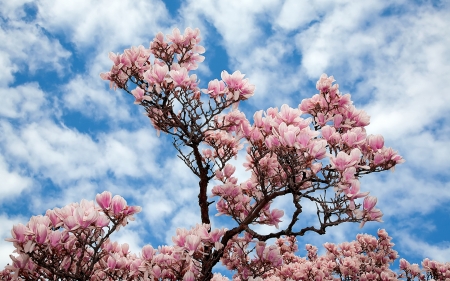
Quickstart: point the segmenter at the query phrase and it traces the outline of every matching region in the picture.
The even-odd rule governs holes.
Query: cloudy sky
[[[0,268],[6,264],[14,247],[5,241],[13,224],[26,222],[31,215],[43,214],[47,209],[86,199],[94,200],[96,194],[105,190],[124,196],[129,203],[143,206],[143,212],[137,216],[137,221],[117,233],[116,239],[130,244],[133,252],[149,242],[154,246],[170,243],[177,227],[189,227],[200,221],[197,199],[197,183],[180,161],[166,136],[158,137],[140,107],[133,105],[134,98],[110,88],[98,75],[110,69],[109,51],[120,52],[131,46],[147,46],[157,32],[169,33],[174,28],[197,27],[201,30],[206,59],[197,72],[204,88],[211,79],[220,78],[220,72],[240,70],[256,87],[256,94],[240,108],[250,117],[258,110],[285,104],[295,107],[304,99],[316,93],[315,84],[322,73],[334,76],[342,92],[351,94],[356,106],[367,111],[371,118],[368,133],[384,135],[386,145],[398,150],[407,161],[392,172],[370,175],[362,180],[362,189],[378,197],[379,206],[384,213],[384,223],[369,223],[362,229],[352,224],[331,228],[325,236],[309,235],[299,239],[301,250],[306,242],[319,246],[325,242],[341,242],[351,240],[360,232],[375,234],[378,228],[385,228],[393,238],[400,256],[416,263],[427,257],[441,261],[450,261],[450,160],[450,95],[444,86],[450,81],[450,5],[445,1],[372,1],[326,0],[308,1],[286,0],[211,1],[205,0],[171,1],[52,1],[0,0]],[[227,227],[227,218],[213,219],[215,227]],[[237,173],[243,181],[247,175],[240,165]]]

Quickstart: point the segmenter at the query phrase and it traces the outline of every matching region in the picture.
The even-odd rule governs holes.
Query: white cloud
[[[165,189],[159,189],[153,186],[151,186],[143,197],[143,202],[145,202],[145,206],[143,206],[143,211],[150,225],[165,224],[165,220],[167,217],[172,215],[177,206],[177,205]]]
[[[63,75],[62,70],[67,68],[67,64],[66,59],[71,55],[61,45],[57,40],[48,38],[38,26],[32,25],[17,21],[12,21],[3,25],[0,29],[0,44],[2,51],[0,51],[0,60],[2,63],[2,70],[0,73],[0,85],[6,85],[14,81],[13,74],[18,71],[28,71],[34,73],[39,70],[52,68],[51,69]]]
[[[408,233],[402,233],[401,235],[402,239],[400,244],[403,250],[408,253],[413,253],[419,257],[428,258],[431,260],[435,260],[441,262],[448,262],[448,258],[450,255],[450,247],[449,243],[431,244],[421,240]]]
[[[23,6],[28,4],[33,1],[31,0],[23,0],[11,1],[3,0],[1,1],[0,2],[0,13],[4,16],[6,16],[11,19],[18,20],[19,20],[25,17],[26,13]]]
[[[120,244],[128,244],[129,248],[129,252],[135,254],[139,255],[143,246],[142,241],[142,237],[138,231],[132,229],[137,223],[135,222],[130,222],[129,224],[115,232],[111,235],[111,241],[116,242],[116,241]]]
[[[318,3],[310,2],[305,2],[293,0],[288,0],[283,3],[280,13],[276,18],[275,24],[284,29],[289,31],[295,29],[300,28],[314,20],[318,17],[315,6]]]
[[[0,128],[3,133],[2,139],[9,161],[16,163],[25,163],[35,174],[50,178],[54,183],[59,184],[77,180],[93,178],[103,178],[109,170],[117,177],[129,176],[142,177],[146,175],[157,174],[158,166],[154,161],[157,156],[155,150],[159,142],[151,129],[143,129],[135,131],[118,130],[109,134],[99,135],[98,142],[89,136],[45,120],[39,123],[31,123],[18,130],[14,130],[12,126],[5,122],[0,123]]]
[[[3,116],[7,118],[22,118],[27,119],[33,117],[34,120],[40,116],[38,115],[44,115],[44,111],[41,107],[45,104],[45,95],[40,88],[36,82],[32,83],[23,84],[13,88],[0,88],[0,99],[3,101],[0,105],[0,116]]]
[[[160,236],[166,234],[168,238],[175,234],[175,231],[162,233],[160,229],[176,229],[179,221],[183,221],[183,227],[189,228],[195,225],[199,221],[198,192],[198,183],[197,179],[190,171],[180,159],[176,158],[168,158],[163,164],[158,178],[152,178],[152,186],[146,186],[142,189],[145,193],[139,193],[134,196],[143,209],[146,221],[149,223],[151,232],[164,242],[164,238]],[[197,220],[191,220],[192,214],[196,214]],[[185,220],[181,219],[184,216],[189,216]]]
[[[24,175],[20,172],[16,170],[12,170],[5,161],[1,154],[0,156],[0,177],[1,181],[0,192],[0,204],[4,200],[6,200],[12,196],[15,196],[19,194],[24,190],[32,186],[33,182],[30,178]]]
[[[203,0],[188,1],[181,13],[187,22],[202,24],[197,19],[204,18],[214,26],[219,34],[221,34],[224,40],[224,43],[228,51],[232,50],[241,51],[244,46],[251,47],[255,45],[250,43],[254,40],[265,33],[261,28],[260,23],[267,21],[267,17],[272,17],[272,9],[277,9],[277,2],[272,0],[254,1],[240,1],[214,2]],[[237,54],[232,52],[232,56]]]
[[[123,93],[119,93],[112,90],[105,90],[105,86],[106,82],[103,81],[97,76],[93,78],[86,76],[77,75],[77,76],[64,86],[64,94],[62,98],[63,106],[75,111],[78,111],[91,118],[100,119],[109,118],[112,122],[123,121],[130,121],[130,115],[129,110],[132,108],[124,103],[131,104],[134,100],[129,96],[127,100],[123,97]],[[132,109],[136,110],[136,106]]]
[[[122,45],[135,44],[142,41],[149,42],[160,28],[161,25],[166,25],[167,21],[171,22],[170,18],[164,4],[160,1],[138,1],[130,2],[101,0],[93,2],[88,0],[69,3],[65,2],[57,2],[42,0],[37,2],[39,12],[36,21],[50,31],[59,34],[63,34],[80,49],[91,47],[102,49],[106,47],[111,49],[115,49]]]
[[[431,177],[439,175],[446,175],[450,169],[450,164],[448,160],[448,155],[450,155],[450,147],[447,145],[450,140],[450,135],[438,131],[438,132],[425,131],[419,133],[407,135],[395,143],[401,147],[403,156],[408,161],[403,165],[409,166],[415,169],[420,170],[422,174],[427,175],[427,177]],[[445,126],[446,120],[437,126],[443,125],[443,127],[449,129],[449,126]]]
[[[358,68],[365,56],[377,51],[379,47],[385,43],[379,40],[384,36],[385,31],[377,28],[383,26],[385,19],[378,17],[384,7],[381,2],[375,1],[356,2],[330,4],[328,7],[322,6],[322,17],[320,21],[314,23],[303,31],[299,32],[295,37],[296,43],[303,56],[302,65],[309,78],[317,79],[324,72],[331,69],[339,69],[346,68],[345,74],[348,79],[355,79],[362,69]]]
[[[406,166],[406,162],[404,167],[398,167],[394,173],[388,173],[383,176],[379,175],[372,175],[365,177],[362,181],[361,187],[362,191],[370,191],[372,196],[378,197],[378,205],[383,212],[389,217],[404,218],[415,214],[426,215],[447,204],[450,200],[450,186],[448,182],[432,176],[426,173],[421,174]]]
[[[249,54],[242,54],[236,58],[239,69],[245,69],[246,78],[249,78],[250,82],[256,85],[255,95],[248,101],[258,108],[265,109],[268,107],[279,107],[283,104],[288,104],[295,108],[301,101],[298,95],[301,83],[299,72],[300,61],[287,61],[285,58],[295,51],[295,46],[282,36],[276,35],[260,40],[265,43],[259,46],[254,46]],[[270,104],[267,103],[268,99],[270,99]]]

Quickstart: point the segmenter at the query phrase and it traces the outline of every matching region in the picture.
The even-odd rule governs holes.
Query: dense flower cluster
[[[316,191],[322,187],[321,179],[335,178],[327,183],[340,195],[340,202],[347,205],[352,212],[351,217],[361,221],[361,227],[367,221],[381,221],[382,214],[380,210],[375,208],[376,198],[368,196],[369,192],[361,192],[359,178],[362,174],[389,169],[404,161],[395,151],[384,146],[383,136],[366,135],[364,127],[369,124],[369,118],[364,111],[356,110],[351,103],[350,96],[339,93],[337,84],[333,85],[334,79],[324,74],[317,83],[317,89],[321,92],[312,98],[303,100],[297,109],[284,105],[280,108],[270,108],[265,112],[259,111],[254,114],[254,123],[251,127],[245,116],[236,110],[228,114],[223,118],[225,124],[233,124],[227,132],[233,131],[249,142],[247,161],[244,165],[252,171],[252,177],[241,185],[232,174],[235,168],[228,164],[221,170],[216,170],[216,178],[224,183],[212,189],[213,195],[220,197],[217,207],[220,214],[230,215],[240,222],[249,217],[250,212],[261,200],[279,192],[284,192],[288,189],[300,190],[304,192]],[[270,202],[268,201],[257,218],[251,222],[278,226],[283,213],[280,209],[270,211]],[[223,144],[217,136],[225,140],[230,135],[222,132],[215,135],[215,143]],[[354,201],[359,198],[364,198],[363,209],[358,209]],[[206,150],[204,157],[210,158],[217,155]],[[301,117],[302,113],[311,116],[305,119]],[[239,139],[234,138],[234,146],[237,146]],[[233,122],[226,122],[229,118]]]
[[[110,192],[104,192],[96,196],[97,205],[92,201],[83,200],[79,203],[75,203],[59,208],[48,210],[44,216],[33,216],[26,225],[20,224],[14,226],[11,232],[12,238],[6,239],[14,243],[16,255],[11,255],[12,264],[7,266],[0,276],[14,280],[38,280],[42,277],[52,281],[58,277],[67,280],[139,280],[147,278],[175,280],[179,279],[190,280],[190,276],[198,276],[201,267],[198,261],[205,247],[212,247],[219,249],[224,246],[219,242],[226,229],[215,229],[211,231],[209,225],[198,225],[191,230],[177,229],[177,235],[173,237],[174,246],[165,246],[155,249],[150,245],[144,246],[140,255],[130,253],[128,244],[120,244],[110,241],[109,236],[120,227],[127,225],[127,220],[134,220],[132,216],[141,211],[141,207],[128,205],[123,197],[117,195],[113,197]]]
[[[14,243],[16,255],[11,255],[12,261],[0,274],[4,280],[229,280],[222,275],[213,273],[214,266],[220,262],[235,273],[234,280],[394,280],[398,278],[426,280],[432,278],[443,280],[450,277],[448,264],[424,260],[422,269],[403,260],[399,261],[402,273],[398,275],[388,268],[397,257],[386,231],[379,231],[378,239],[368,235],[358,235],[356,241],[338,245],[324,244],[327,251],[324,256],[317,256],[317,248],[307,245],[308,258],[295,256],[297,248],[295,237],[310,232],[324,234],[327,228],[347,222],[359,222],[362,227],[367,221],[382,221],[382,211],[376,208],[377,198],[360,189],[360,177],[370,173],[392,169],[405,160],[391,148],[385,146],[381,135],[367,135],[365,128],[371,118],[363,111],[355,108],[349,94],[342,95],[332,76],[322,75],[317,83],[318,93],[311,98],[303,100],[296,109],[287,105],[256,112],[252,124],[238,108],[239,103],[254,95],[255,88],[239,70],[231,74],[223,70],[221,80],[215,79],[209,82],[207,89],[200,89],[197,75],[192,73],[204,59],[198,29],[187,28],[183,34],[177,29],[165,37],[162,33],[157,34],[148,48],[142,46],[129,48],[121,54],[109,54],[113,64],[110,72],[100,74],[114,88],[122,89],[134,97],[134,103],[143,106],[155,129],[171,135],[179,157],[199,179],[199,201],[201,223],[189,230],[178,228],[172,246],[161,246],[156,249],[149,245],[144,246],[139,254],[130,253],[128,245],[110,241],[110,236],[140,211],[140,207],[128,206],[124,198],[105,192],[96,196],[97,204],[85,200],[60,208],[48,210],[44,216],[32,217],[27,225],[15,225],[9,240]],[[211,228],[209,204],[210,197],[216,197],[217,215],[226,215],[234,220],[236,226],[230,229]],[[244,167],[252,173],[248,180],[239,180],[235,175],[236,167],[228,163],[245,147],[247,153]],[[317,206],[318,223],[302,226],[299,217],[305,202],[310,202]],[[273,201],[280,196],[291,196],[292,204],[283,210],[272,208]],[[275,226],[277,230],[269,234],[258,233],[253,225]],[[208,187],[213,179],[219,182],[208,192]],[[267,241],[273,238],[278,239],[274,245],[268,245]]]
[[[41,277],[51,280],[57,276],[62,276],[75,279],[83,275],[92,275],[100,270],[98,266],[102,260],[106,261],[111,253],[115,252],[104,248],[109,243],[109,236],[121,227],[126,225],[128,220],[134,220],[133,215],[141,211],[139,206],[129,206],[123,197],[117,195],[113,197],[108,191],[97,195],[97,205],[92,201],[83,200],[79,203],[74,203],[61,208],[57,208],[47,211],[45,215],[33,216],[26,225],[20,224],[14,226],[11,232],[12,238],[6,240],[13,242],[17,256],[11,255],[12,264],[5,268],[10,272],[14,272],[14,278],[37,279]],[[123,244],[121,252],[126,252],[127,246]]]
[[[223,247],[220,241],[227,229],[211,229],[209,225],[198,225],[190,230],[177,229],[177,234],[172,239],[174,246],[161,246],[156,249],[149,245],[144,246],[140,254],[129,253],[129,245],[110,241],[109,235],[121,226],[125,226],[132,215],[140,211],[140,207],[127,205],[125,199],[116,195],[113,199],[108,191],[96,196],[97,206],[94,202],[85,200],[62,207],[47,211],[45,215],[32,217],[27,225],[19,224],[13,227],[9,241],[13,242],[18,256],[11,255],[13,263],[0,272],[1,280],[41,280],[39,278],[69,280],[196,280],[201,276],[201,260],[206,248],[212,247],[220,251]],[[427,259],[422,262],[422,269],[416,264],[410,264],[405,259],[400,260],[400,274],[395,273],[389,267],[399,257],[390,238],[385,230],[378,230],[378,238],[365,234],[358,234],[355,241],[340,244],[324,243],[326,253],[322,256],[317,256],[317,247],[306,245],[307,257],[303,258],[295,255],[298,247],[294,236],[280,238],[272,245],[253,239],[248,233],[242,237],[236,237],[226,248],[221,260],[228,269],[237,271],[233,280],[305,280],[318,281],[361,280],[365,281],[376,280],[390,281],[397,280],[448,280],[450,275],[450,263],[441,263]],[[219,274],[214,274],[212,280],[230,280]]]
[[[327,243],[323,245],[326,251],[321,257],[317,255],[318,249],[310,244],[306,245],[307,257],[301,257],[294,255],[298,248],[295,237],[278,238],[274,245],[268,246],[262,241],[252,241],[250,236],[238,240],[239,247],[235,246],[229,249],[233,253],[224,256],[223,261],[227,268],[236,270],[233,280],[247,280],[260,281],[265,280],[280,281],[284,280],[295,281],[331,281],[352,280],[367,281],[378,280],[383,281],[406,280],[450,280],[450,263],[441,263],[427,259],[422,261],[422,269],[416,264],[410,264],[404,259],[400,259],[400,274],[395,273],[389,266],[398,258],[398,254],[393,248],[393,243],[385,230],[378,230],[378,238],[365,234],[358,234],[355,241],[338,244]],[[249,254],[249,246],[253,246],[256,255],[251,258]]]

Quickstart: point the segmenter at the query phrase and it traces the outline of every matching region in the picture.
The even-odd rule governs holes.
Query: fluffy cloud
[[[449,243],[442,243],[438,245],[433,245],[423,241],[419,240],[411,234],[406,233],[402,233],[402,246],[406,252],[414,253],[417,255],[423,255],[435,260],[440,261],[448,261],[448,257],[450,256],[450,247]]]
[[[98,142],[89,136],[51,122],[47,120],[40,123],[32,123],[25,126],[20,130],[14,130],[12,126],[5,122],[0,123],[0,129],[3,133],[1,141],[10,159],[17,163],[25,163],[35,173],[49,178],[57,184],[61,184],[77,180],[101,177],[110,172],[117,177],[129,176],[141,177],[147,174],[157,174],[158,167],[154,162],[157,155],[155,151],[159,141],[149,129],[143,129],[133,132],[121,130],[104,135],[100,135]]]
[[[45,114],[45,113],[41,111],[41,107],[46,103],[45,96],[44,92],[40,89],[38,83],[32,82],[34,83],[29,83],[20,85],[16,87],[8,88],[0,88],[0,99],[3,101],[0,105],[0,116],[8,118],[22,119],[26,119],[31,118],[35,119]]]
[[[28,176],[22,175],[20,171],[12,170],[5,161],[5,160],[0,154],[0,178],[2,182],[2,185],[0,189],[0,204],[5,200],[7,200],[10,196],[14,196],[20,194],[23,190],[32,186],[33,182]]]
[[[57,40],[49,38],[45,35],[43,29],[37,25],[31,25],[21,21],[14,21],[5,16],[7,22],[1,25],[0,30],[0,44],[1,48],[0,55],[0,60],[2,67],[0,71],[0,86],[6,85],[14,81],[14,74],[17,72],[24,72],[29,71],[34,74],[37,70],[48,69],[63,75],[63,69],[67,68],[66,60],[70,55]]]
[[[223,42],[228,50],[233,50],[239,53],[244,46],[252,46],[251,42],[264,34],[264,31],[259,24],[272,16],[272,10],[277,9],[277,2],[272,0],[254,1],[239,1],[213,2],[205,0],[200,1],[189,1],[184,5],[184,9],[181,13],[187,22],[203,25],[200,19],[204,19],[213,25],[217,31],[223,38]],[[237,55],[234,51],[232,55]]]
[[[164,4],[160,1],[142,1],[132,2],[110,1],[105,0],[93,2],[91,1],[79,1],[71,3],[56,2],[44,0],[35,2],[39,11],[37,18],[37,22],[44,27],[54,33],[63,34],[68,41],[72,42],[81,49],[90,48],[102,48],[107,47],[113,50],[120,46],[130,44],[135,44],[142,41],[149,42],[152,37],[160,30],[162,26],[167,24],[167,20],[171,21]]]

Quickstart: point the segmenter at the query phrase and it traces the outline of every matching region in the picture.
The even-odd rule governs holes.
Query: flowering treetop
[[[367,174],[391,169],[404,161],[393,149],[385,146],[382,135],[367,135],[365,129],[370,119],[364,111],[356,109],[348,94],[342,95],[332,76],[322,75],[316,85],[318,93],[293,108],[287,105],[256,112],[251,123],[238,108],[239,103],[253,96],[255,88],[241,72],[222,72],[221,78],[210,81],[207,89],[200,89],[196,74],[191,74],[204,59],[198,29],[187,28],[183,35],[177,28],[169,35],[157,34],[148,49],[142,46],[127,49],[121,54],[109,54],[113,64],[110,72],[100,74],[114,89],[120,88],[135,97],[134,103],[143,106],[156,131],[171,135],[179,157],[199,179],[198,201],[202,223],[189,230],[178,229],[171,246],[162,246],[156,249],[149,245],[144,246],[140,255],[130,253],[126,244],[120,245],[109,240],[110,235],[124,225],[141,207],[129,206],[122,197],[106,192],[97,195],[97,203],[85,201],[58,209],[48,210],[45,216],[33,217],[28,224],[15,226],[10,241],[14,243],[18,256],[12,256],[13,262],[2,274],[13,280],[133,280],[224,280],[223,276],[213,273],[214,266],[220,261],[228,268],[235,271],[235,280],[258,278],[277,280],[397,280],[398,275],[389,270],[389,265],[397,256],[386,233],[380,230],[378,239],[371,236],[358,236],[357,241],[339,246],[326,244],[327,256],[317,258],[316,249],[308,245],[308,260],[295,256],[295,237],[310,232],[324,234],[328,228],[346,222],[359,222],[361,227],[368,221],[382,221],[382,212],[376,208],[377,198],[361,190],[359,178]],[[217,214],[229,216],[235,223],[231,229],[213,228],[211,224],[208,198],[216,198]],[[229,163],[243,149],[247,150],[244,168],[250,171],[250,179],[239,179],[234,176],[236,167]],[[300,218],[305,201],[317,205],[317,223],[303,225]],[[287,214],[271,205],[275,199],[283,196],[290,196],[292,213]],[[401,264],[406,277],[424,275],[413,271],[406,261]],[[275,226],[276,230],[268,234],[259,233],[255,225]],[[272,238],[278,239],[275,245],[267,246],[266,241]],[[213,179],[217,183],[208,194],[208,186]]]

